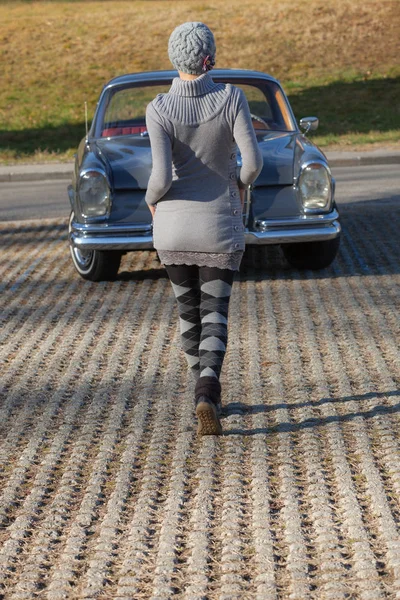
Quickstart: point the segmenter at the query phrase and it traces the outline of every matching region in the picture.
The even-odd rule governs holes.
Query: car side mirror
[[[299,123],[301,128],[305,130],[305,133],[308,133],[310,131],[315,131],[318,127],[319,123],[319,119],[316,117],[313,116],[309,117],[305,117],[300,119]]]

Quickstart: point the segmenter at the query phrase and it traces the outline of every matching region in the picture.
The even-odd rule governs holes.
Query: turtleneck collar
[[[211,91],[216,85],[212,79],[208,71],[193,80],[184,80],[179,77],[175,77],[172,81],[172,84],[169,92],[181,96],[190,97],[203,95]]]

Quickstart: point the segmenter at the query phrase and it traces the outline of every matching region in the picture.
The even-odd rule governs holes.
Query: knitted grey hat
[[[171,63],[176,69],[189,74],[200,75],[214,66],[216,49],[214,37],[210,29],[203,22],[186,22],[175,28],[170,36],[168,44],[168,53]]]

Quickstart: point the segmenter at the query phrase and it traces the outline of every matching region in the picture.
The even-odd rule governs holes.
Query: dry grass
[[[175,25],[188,20],[202,20],[213,29],[217,43],[217,66],[247,68],[269,72],[283,82],[296,112],[303,107],[302,99],[305,91],[318,100],[320,90],[336,82],[352,84],[369,81],[391,79],[399,89],[398,41],[400,37],[400,13],[398,0],[379,2],[372,0],[298,0],[295,5],[287,0],[258,1],[254,0],[221,0],[212,2],[151,0],[100,2],[69,1],[55,2],[0,2],[1,35],[0,40],[1,85],[0,92],[0,128],[4,140],[0,148],[0,158],[11,159],[20,156],[31,156],[38,151],[71,153],[82,133],[83,102],[87,100],[92,115],[102,85],[113,76],[127,72],[170,68],[167,52],[168,37]],[[334,129],[321,129],[321,143],[339,143],[342,133],[349,135],[347,143],[397,142],[400,111],[395,105],[388,123],[386,106],[382,111],[384,120],[365,129],[344,127],[347,115],[341,113]],[[369,99],[373,115],[374,98]],[[364,139],[356,138],[362,132]],[[332,97],[331,108],[336,105]]]

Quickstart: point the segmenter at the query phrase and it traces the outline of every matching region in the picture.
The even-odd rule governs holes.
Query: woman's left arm
[[[149,180],[145,199],[154,217],[155,207],[156,203],[164,196],[171,186],[172,182],[172,143],[169,135],[163,126],[162,119],[151,102],[146,109],[146,125],[150,140],[152,157],[152,171]]]

